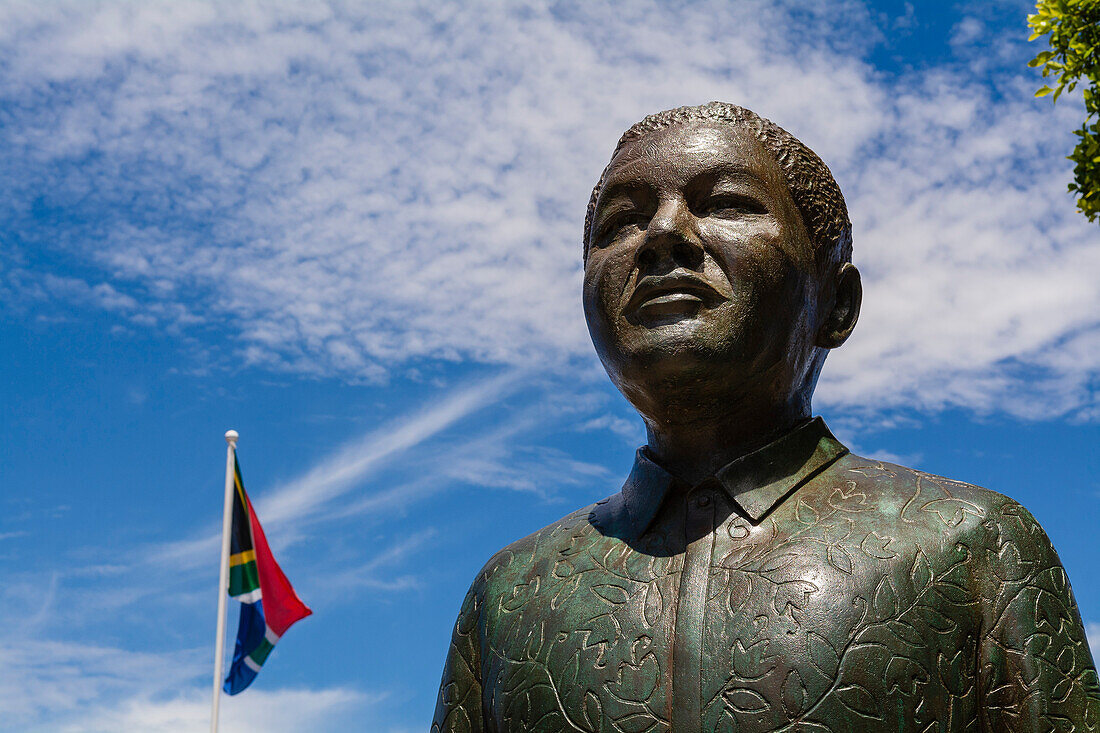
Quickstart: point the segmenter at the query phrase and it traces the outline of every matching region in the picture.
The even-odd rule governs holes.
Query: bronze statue
[[[810,411],[811,396],[827,351],[842,344],[856,325],[861,299],[860,275],[851,262],[851,229],[842,195],[825,163],[789,133],[745,109],[720,102],[652,114],[624,134],[592,196],[585,225],[584,307],[593,342],[612,380],[644,418],[649,437],[620,493],[574,513],[496,554],[474,580],[454,627],[432,731],[583,731],[594,733],[821,731],[1089,731],[1100,729],[1100,690],[1083,626],[1062,565],[1041,527],[1021,505],[993,491],[851,454]]]

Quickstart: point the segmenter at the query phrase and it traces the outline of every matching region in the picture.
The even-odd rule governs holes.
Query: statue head
[[[583,306],[594,345],[612,380],[648,421],[676,420],[675,411],[721,410],[778,411],[795,418],[809,414],[810,399],[827,352],[845,342],[856,324],[861,297],[859,273],[851,263],[851,227],[841,191],[821,158],[783,129],[742,107],[716,102],[651,114],[624,133],[591,196],[585,223]]]

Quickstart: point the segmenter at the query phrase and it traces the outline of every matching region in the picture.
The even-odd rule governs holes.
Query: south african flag
[[[271,553],[262,528],[243,486],[239,464],[234,456],[235,485],[231,537],[229,596],[241,602],[240,620],[232,665],[223,686],[224,691],[232,696],[246,689],[253,680],[283,633],[294,623],[312,613],[300,600]]]

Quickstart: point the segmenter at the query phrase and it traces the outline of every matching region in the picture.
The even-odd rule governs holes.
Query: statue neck
[[[691,485],[699,483],[733,461],[777,439],[811,416],[808,403],[803,406],[791,405],[778,409],[774,405],[755,409],[724,410],[714,415],[684,416],[677,420],[656,421],[646,418],[648,444],[647,449],[656,462],[672,474]]]

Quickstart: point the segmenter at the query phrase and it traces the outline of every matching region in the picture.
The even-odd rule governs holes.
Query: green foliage
[[[1075,162],[1074,182],[1068,185],[1069,191],[1078,193],[1077,207],[1091,222],[1100,217],[1100,0],[1038,0],[1035,13],[1027,17],[1032,32],[1029,41],[1048,35],[1051,50],[1039,53],[1028,65],[1042,69],[1042,76],[1053,80],[1036,91],[1037,98],[1051,94],[1055,102],[1064,91],[1073,91],[1082,80],[1086,117],[1080,129],[1074,131],[1080,140],[1069,159]]]

